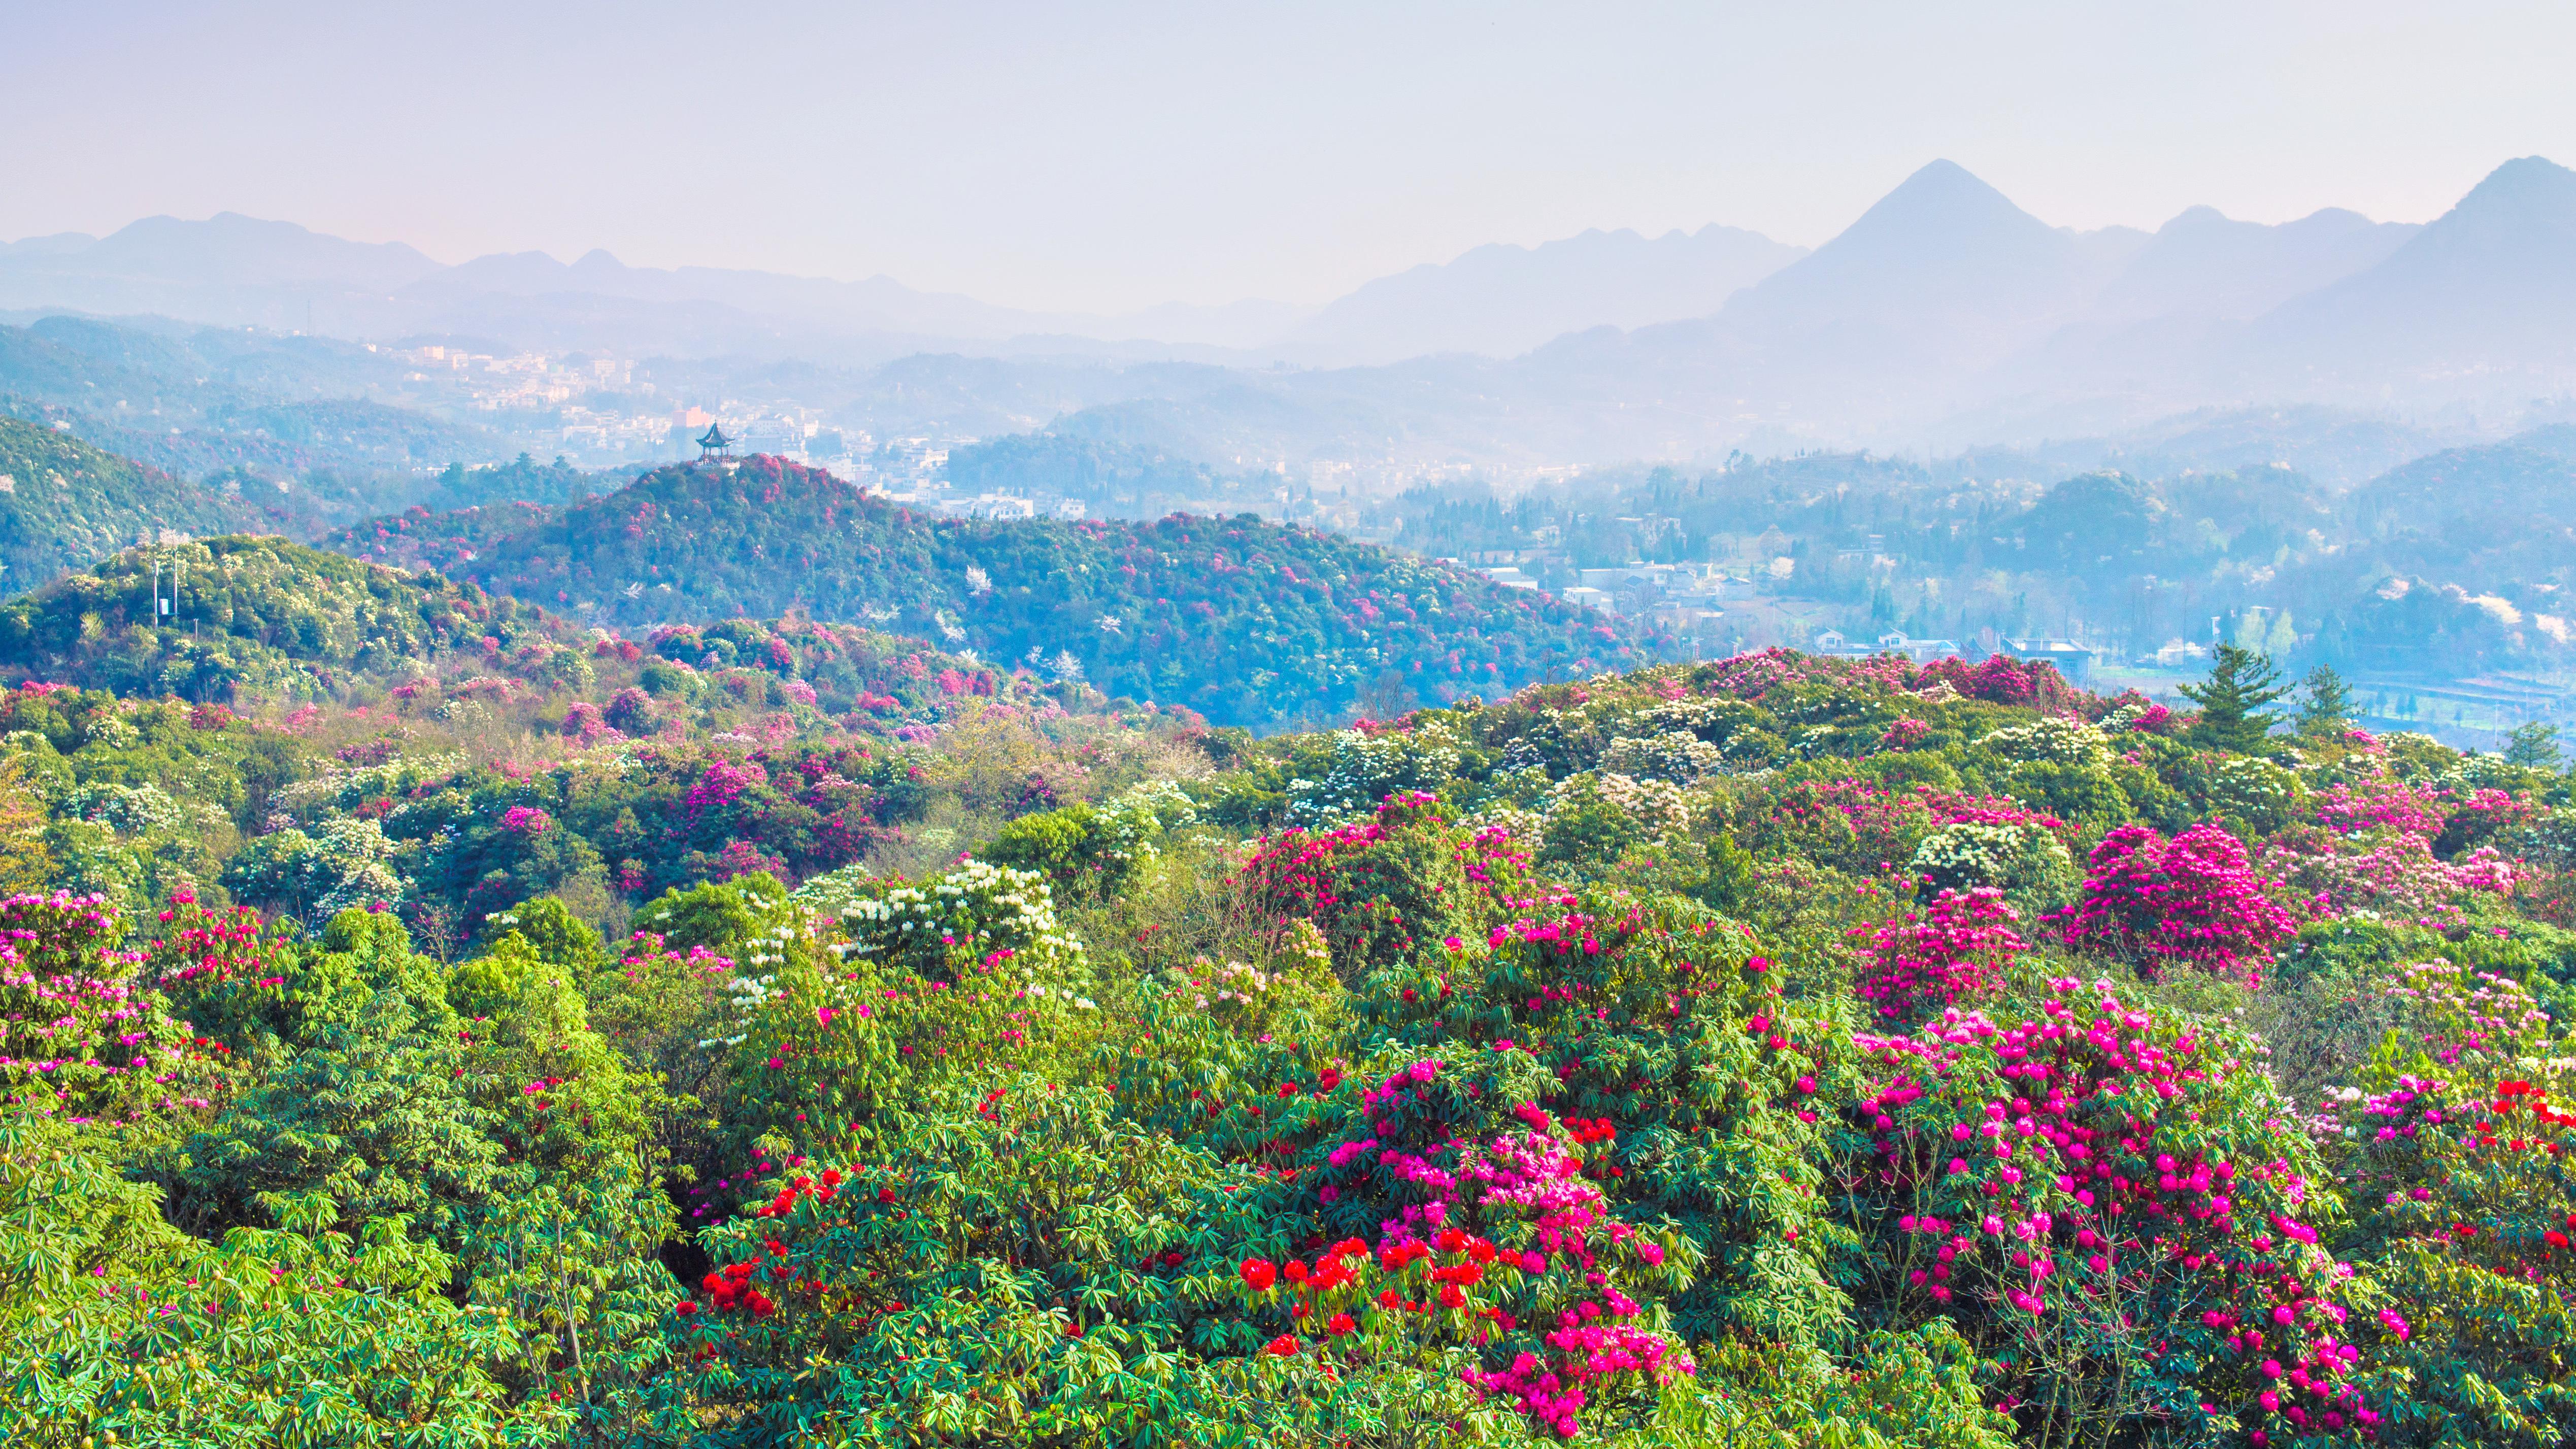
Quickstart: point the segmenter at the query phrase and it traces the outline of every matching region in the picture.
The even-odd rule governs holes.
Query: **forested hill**
[[[0,415],[0,567],[0,588],[30,589],[110,555],[148,532],[220,533],[239,529],[253,517],[251,510],[215,492],[102,451],[55,429]]]
[[[808,611],[819,618],[866,622],[1063,677],[1077,672],[1106,693],[1186,705],[1221,723],[1260,726],[1334,714],[1365,694],[1374,701],[1431,703],[1648,663],[1659,642],[1616,620],[1375,546],[1253,518],[1169,517],[1156,522],[944,519],[912,514],[819,471],[758,455],[730,470],[696,463],[661,468],[614,494],[558,510],[524,509],[519,525],[495,534],[489,510],[410,514],[345,531],[325,544],[368,558],[427,566],[589,621],[623,627]]]
[[[239,703],[313,699],[363,677],[390,684],[427,669],[439,655],[495,656],[573,654],[579,630],[537,608],[429,573],[406,573],[267,537],[232,536],[150,548],[128,548],[85,572],[0,604],[0,673],[139,695]],[[156,591],[170,602],[169,626],[151,629]]]

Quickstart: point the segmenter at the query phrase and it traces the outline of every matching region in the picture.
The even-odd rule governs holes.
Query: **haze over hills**
[[[2231,219],[2213,208],[2198,205],[2176,216],[2144,243],[2093,300],[2088,313],[2102,322],[2195,316],[2243,320],[2263,314],[2292,297],[2379,263],[2422,228],[2408,223],[2376,223],[2355,212],[2331,207],[2290,223],[2268,225]]]
[[[2389,381],[2458,392],[2477,374],[2515,374],[2537,388],[2563,387],[2576,368],[2576,173],[2541,158],[2525,157],[2501,165],[2457,204],[2376,265],[2324,288],[2287,301],[2254,325],[2256,354],[2276,370],[2271,381],[2298,368],[2321,369],[2329,383],[2366,386]]]
[[[1161,309],[1127,318],[1050,317],[912,289],[884,277],[848,283],[709,268],[638,269],[597,251],[569,264],[531,253],[443,266],[406,247],[354,244],[244,217],[138,223],[106,239],[36,238],[0,253],[0,305],[164,310],[174,315],[399,337],[461,331],[544,348],[585,347],[709,368],[715,395],[788,396],[869,431],[976,437],[1052,426],[1216,464],[1327,462],[1399,474],[1428,466],[1514,469],[1829,446],[1959,449],[2118,434],[2201,411],[2313,405],[2368,410],[2415,427],[2511,429],[2530,406],[2576,386],[2576,175],[2535,156],[2503,165],[2442,218],[2420,228],[2331,209],[2275,226],[2191,208],[2156,230],[2053,228],[1954,162],[1927,164],[1811,254],[1721,225],[1657,238],[1602,231],[1530,248],[1497,245],[1372,282],[1312,314],[1270,304]]]
[[[540,252],[492,254],[447,267],[404,245],[354,243],[285,223],[223,213],[202,222],[149,217],[102,239],[72,233],[0,244],[0,308],[64,307],[104,314],[158,314],[201,323],[299,329],[310,323],[340,335],[383,338],[407,332],[501,334],[513,345],[558,348],[617,346],[700,352],[826,350],[833,356],[885,357],[909,350],[1008,343],[1016,353],[1099,351],[1083,344],[1164,344],[1163,352],[1249,351],[1327,367],[1454,351],[1513,356],[1562,333],[1600,326],[1630,327],[1713,311],[1729,295],[1804,253],[1751,232],[1719,225],[1648,239],[1629,231],[1595,231],[1532,248],[1494,244],[1369,283],[1322,309],[1252,299],[1214,307],[1169,303],[1118,316],[1053,314],[996,306],[959,294],[921,292],[884,276],[845,282],[740,269],[633,267],[596,248],[568,264]]]
[[[1274,349],[1299,360],[1385,362],[1431,353],[1464,352],[1503,357],[1521,354],[1559,335],[1599,327],[1629,328],[1714,312],[1732,295],[1805,255],[1807,250],[1736,228],[1710,225],[1693,234],[1677,231],[1651,239],[1628,230],[1591,232],[1529,248],[1499,244],[1476,248],[1445,264],[1427,264],[1362,285],[1279,338]]]

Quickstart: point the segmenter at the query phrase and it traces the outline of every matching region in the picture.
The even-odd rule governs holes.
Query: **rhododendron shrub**
[[[1322,832],[1296,829],[1254,842],[1236,877],[1247,910],[1279,925],[1302,917],[1320,930],[1346,983],[1430,949],[1449,936],[1482,934],[1498,903],[1519,893],[1531,855],[1499,827],[1469,831],[1433,796],[1416,792],[1391,795],[1369,816]]]
[[[101,897],[17,895],[0,901],[0,1106],[81,1120],[125,1121],[145,1112],[183,1112],[207,1107],[230,1046],[194,1034],[138,969],[149,957],[120,948],[129,931],[127,920]]]
[[[2047,847],[2040,837],[2053,837],[2061,853],[2072,833],[2064,821],[2005,797],[1971,795],[1920,784],[1896,789],[1849,778],[1793,783],[1770,798],[1762,812],[1739,827],[1740,840],[1753,849],[1790,853],[1862,877],[1900,872],[1916,878],[1931,873],[1935,889],[2016,884],[2033,870],[2020,857]],[[1923,857],[1927,844],[1953,828],[1994,859],[1953,864],[1954,848]]]
[[[1409,1046],[1348,1075],[1337,1069],[1214,1114],[1207,1139],[1260,1122],[1259,1149],[1313,1213],[1314,1243],[1355,1242],[1375,1259],[1349,1254],[1365,1304],[1345,1307],[1357,1331],[1475,1347],[1477,1389],[1549,1433],[1645,1413],[1683,1378],[1681,1342],[1737,1331],[1808,1342],[1828,1332],[1843,1306],[1818,1265],[1835,1237],[1818,1185],[1825,1140],[1816,1105],[1849,1073],[1844,1020],[1785,999],[1777,971],[1737,925],[1680,900],[1608,893],[1540,898],[1478,942],[1450,941],[1441,959],[1372,977],[1364,1007]],[[1439,1234],[1450,1229],[1492,1244],[1514,1268],[1458,1287],[1501,1315],[1459,1337],[1460,1324],[1405,1306],[1445,1304],[1434,1288],[1377,1281],[1413,1269],[1408,1242],[1433,1245],[1422,1272],[1449,1267]]]
[[[2082,898],[2057,918],[2065,942],[2073,947],[2103,951],[2137,964],[2150,977],[2173,965],[2188,965],[2224,976],[2258,981],[2272,949],[2296,934],[2296,921],[2266,893],[2273,884],[2251,867],[2242,844],[2218,826],[2203,824],[2169,839],[2141,824],[2112,829],[2088,855]]]
[[[2390,776],[2374,776],[2355,783],[2337,783],[2324,791],[2315,806],[2315,821],[2341,835],[2384,829],[2431,839],[2443,830],[2441,802]]]
[[[2004,972],[2027,946],[2016,928],[2021,918],[1995,889],[1979,889],[1967,892],[1945,891],[1927,909],[1881,925],[1870,936],[1868,965],[1855,987],[1863,1000],[1874,1003],[1883,1017],[1911,1022],[1965,999],[1985,998],[2001,988]]]
[[[2051,662],[2022,660],[1996,653],[1975,666],[1953,655],[1922,666],[1911,686],[1918,690],[1944,682],[1962,696],[2000,704],[2028,706],[2049,715],[2073,713],[2086,698],[2066,682]]]
[[[2438,928],[2460,926],[2472,912],[2490,912],[2510,898],[2522,881],[2522,867],[2490,847],[2481,847],[2453,861],[2438,860],[2425,837],[2385,827],[2339,835],[2315,826],[2285,831],[2265,845],[2260,861],[2261,872],[2275,877],[2314,916],[2346,915],[2361,911]]]
[[[1896,790],[1854,779],[1795,782],[1772,796],[1759,814],[1739,827],[1738,836],[1747,847],[1792,853],[1824,865],[1861,875],[1882,874],[1906,864],[1925,837],[1947,822],[1935,807],[1936,795],[1927,786]]]
[[[1237,1269],[1250,1304],[1284,1314],[1326,1357],[1352,1351],[1378,1362],[1435,1363],[1444,1347],[1474,1350],[1456,1377],[1481,1399],[1504,1406],[1543,1433],[1569,1438],[1602,1421],[1632,1421],[1653,1413],[1665,1388],[1696,1371],[1684,1346],[1663,1329],[1665,1313],[1632,1295],[1676,1286],[1695,1253],[1671,1232],[1650,1236],[1614,1214],[1601,1182],[1601,1149],[1613,1132],[1601,1121],[1561,1121],[1527,1100],[1489,1134],[1467,1125],[1487,1116],[1488,1081],[1444,1080],[1444,1062],[1420,1058],[1358,1092],[1360,1137],[1345,1137],[1325,1150],[1312,1194],[1327,1225],[1360,1222],[1361,1230],[1282,1263],[1248,1256]]]
[[[1243,1245],[1285,1252],[1264,1211],[1273,1205],[1255,1174],[1116,1119],[1108,1094],[1019,1076],[985,1092],[933,1093],[898,1158],[837,1155],[764,1174],[752,1207],[703,1235],[714,1262],[670,1307],[681,1364],[661,1382],[668,1404],[705,1426],[698,1444],[755,1446],[801,1435],[864,1443],[911,1442],[925,1422],[952,1439],[1004,1438],[1097,1443],[1172,1443],[1259,1430],[1288,1435],[1311,1418],[1322,1367],[1264,1351],[1281,1328],[1260,1322],[1237,1299]]]
[[[1879,1075],[1852,1118],[1871,1145],[1846,1168],[1855,1213],[1868,1234],[1874,1301],[1902,1321],[1944,1315],[1986,1347],[2026,1435],[2137,1433],[2156,1423],[2262,1441],[2369,1428],[2385,1413],[2351,1382],[2364,1331],[2345,1299],[2345,1269],[2318,1245],[2317,1219],[2333,1207],[2305,1138],[2282,1129],[2289,1111],[2251,1060],[2252,1041],[2180,1013],[2123,1002],[2106,984],[2060,979],[2025,1013],[1949,1012],[1913,1034],[1860,1038]]]
[[[752,1161],[754,1140],[810,1145],[829,1123],[875,1134],[899,1131],[918,1091],[983,1071],[1042,1067],[1080,1059],[1103,1027],[1084,943],[1059,925],[1044,877],[970,860],[915,887],[893,882],[859,882],[834,917],[811,919],[747,941],[736,974],[725,984],[732,1013],[700,1047],[730,1053],[735,1119],[728,1125],[737,1159]]]
[[[2551,1085],[2567,1090],[2564,1074],[2534,1079],[2489,1066],[2479,1070],[2380,1071],[2378,1089],[2348,1088],[2327,1097],[2312,1127],[2357,1216],[2347,1244],[2368,1258],[2364,1282],[2380,1295],[2364,1363],[2388,1381],[2389,1437],[2409,1443],[2538,1445],[2558,1442],[2576,1407],[2576,1196],[2567,1182],[2565,1156],[2576,1149],[2576,1112],[2560,1106]]]
[[[2545,815],[2541,807],[2504,789],[2476,788],[2452,800],[2439,835],[2433,841],[2434,850],[2446,857],[2515,838]]]

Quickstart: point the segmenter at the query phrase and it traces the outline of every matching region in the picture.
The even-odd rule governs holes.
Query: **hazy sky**
[[[245,211],[355,238],[408,241],[442,260],[537,248],[567,259],[598,245],[632,263],[736,265],[853,278],[873,274],[1031,308],[1117,310],[1168,300],[1326,299],[1369,277],[1494,241],[1535,242],[1597,226],[1659,232],[1723,221],[1801,243],[1821,242],[1922,162],[1947,155],[2053,224],[2152,226],[2194,202],[2266,221],[2342,204],[2384,219],[2430,219],[2502,159],[2534,152],[2576,165],[2576,4],[2409,0],[1799,4],[1095,4],[436,3],[19,3],[0,43],[1,237],[113,229],[142,215]]]

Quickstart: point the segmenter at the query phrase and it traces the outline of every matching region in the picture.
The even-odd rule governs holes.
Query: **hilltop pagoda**
[[[722,433],[720,425],[712,422],[707,432],[696,441],[701,450],[701,460],[728,456],[734,440]]]

